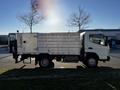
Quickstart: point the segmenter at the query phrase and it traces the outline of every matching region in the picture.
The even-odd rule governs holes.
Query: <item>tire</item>
[[[89,57],[87,58],[85,63],[87,67],[92,68],[96,68],[98,64],[98,62],[97,58],[93,57]]]
[[[39,66],[42,68],[48,68],[50,66],[50,62],[48,58],[41,58],[41,60],[39,62]]]

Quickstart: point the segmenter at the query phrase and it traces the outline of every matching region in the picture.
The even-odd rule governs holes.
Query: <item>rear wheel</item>
[[[86,66],[90,68],[94,68],[97,67],[98,63],[98,59],[94,57],[88,57],[85,62]]]
[[[48,68],[50,66],[50,62],[48,58],[41,58],[41,60],[39,62],[39,66],[42,68]]]

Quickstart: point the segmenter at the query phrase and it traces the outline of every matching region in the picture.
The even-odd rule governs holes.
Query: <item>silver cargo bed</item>
[[[20,33],[18,34],[17,35],[17,39],[18,49],[18,53],[21,54],[36,54],[47,53],[51,55],[79,55],[80,53],[81,42],[80,39],[80,33],[32,33],[34,34],[26,33]]]

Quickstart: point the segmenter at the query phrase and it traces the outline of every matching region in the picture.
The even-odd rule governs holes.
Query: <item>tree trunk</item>
[[[32,24],[30,27],[30,33],[32,33]]]
[[[30,33],[32,33],[32,30],[33,24],[31,19],[30,28]],[[32,19],[33,19],[33,18],[32,17]]]
[[[79,27],[79,33],[81,29],[81,27],[80,23],[78,27]]]

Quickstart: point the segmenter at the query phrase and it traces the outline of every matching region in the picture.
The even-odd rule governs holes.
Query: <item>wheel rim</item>
[[[88,61],[89,66],[93,66],[91,67],[96,66],[96,60],[94,58],[90,58]]]
[[[41,65],[42,67],[46,67],[50,64],[49,63],[48,59],[42,59],[41,61]]]

